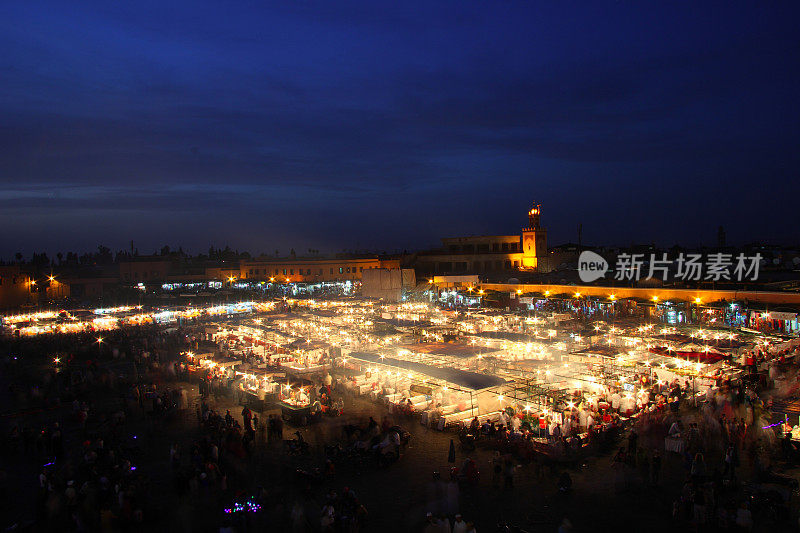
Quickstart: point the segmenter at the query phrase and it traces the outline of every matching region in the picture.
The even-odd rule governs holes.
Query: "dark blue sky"
[[[798,242],[800,45],[797,2],[372,2],[159,2],[3,2],[0,6],[0,191],[1,257],[17,251],[91,249],[101,242],[117,250],[133,239],[143,252],[168,244],[200,251],[212,244],[259,251],[417,248],[434,244],[443,236],[516,233],[532,201],[542,202],[552,244],[575,239],[577,222],[583,222],[585,243],[714,243],[717,225],[724,224],[730,241]]]

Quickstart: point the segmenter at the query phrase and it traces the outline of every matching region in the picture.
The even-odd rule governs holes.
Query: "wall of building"
[[[546,230],[540,226],[541,205],[537,205],[528,212],[528,224],[519,235],[496,235],[443,238],[441,250],[419,254],[416,258],[415,266],[421,275],[444,274],[481,273],[525,270],[546,272],[553,269],[553,262],[548,260],[547,237]]]
[[[124,261],[119,263],[119,275],[121,283],[147,283],[158,282],[166,280],[172,267],[172,261],[159,259],[155,260],[144,260]]]
[[[506,253],[463,254],[427,254],[417,256],[415,266],[419,272],[433,274],[466,273],[478,273],[517,270],[521,267],[522,253]]]
[[[384,268],[395,264],[399,267],[399,262],[382,260],[376,258],[352,259],[301,259],[253,261],[243,261],[240,266],[238,275],[239,279],[246,279],[267,281],[273,278],[277,281],[306,282],[336,281],[349,280],[361,280],[363,272],[370,269]]]
[[[57,300],[67,298],[70,296],[70,284],[54,279],[50,281],[46,289],[46,295],[49,300]]]
[[[547,237],[546,230],[539,228],[524,228],[522,231],[522,237],[523,255],[522,264],[523,268],[535,270],[539,270],[540,262],[540,258],[547,257]]]
[[[486,290],[494,290],[511,293],[520,290],[527,292],[541,292],[548,291],[553,295],[565,293],[570,294],[578,292],[583,296],[589,296],[607,299],[613,295],[616,299],[625,298],[640,298],[651,301],[655,295],[661,303],[673,299],[692,302],[699,298],[701,303],[706,303],[724,300],[729,301],[742,301],[775,304],[800,304],[800,293],[753,291],[710,290],[659,288],[593,286],[542,284],[519,284],[483,283],[479,286]]]
[[[0,268],[0,308],[5,309],[15,308],[24,305],[35,304],[37,299],[36,293],[32,290],[36,285],[31,285],[32,279],[27,273],[22,272],[19,265],[2,265]]]
[[[86,298],[91,299],[100,298],[106,295],[111,294],[119,287],[119,282],[117,278],[105,277],[97,278],[77,278],[71,279],[67,282],[69,295],[75,298]]]
[[[210,267],[205,269],[205,279],[209,281],[221,281],[226,282],[232,278],[238,279],[240,276],[241,270],[239,266],[232,266],[228,267]]]
[[[413,269],[394,269],[377,268],[365,270],[362,274],[362,280],[361,295],[365,297],[381,299],[388,301],[395,302],[400,301],[403,289],[409,289],[415,287],[416,283],[416,277]]]
[[[501,252],[520,252],[520,235],[496,235],[494,236],[474,236],[445,238],[441,239],[443,244],[442,253],[478,253]]]

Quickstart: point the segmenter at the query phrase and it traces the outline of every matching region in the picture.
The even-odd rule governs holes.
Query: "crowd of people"
[[[408,433],[388,417],[341,420],[342,433],[314,438],[319,447],[313,450],[299,429],[286,441],[286,422],[279,412],[261,412],[236,403],[228,385],[194,380],[176,354],[202,347],[201,336],[188,326],[166,331],[153,325],[107,332],[101,344],[90,334],[5,340],[4,391],[21,416],[6,418],[5,452],[23,465],[42,465],[31,480],[36,488],[34,520],[52,530],[144,529],[165,518],[165,506],[189,505],[201,511],[179,521],[187,532],[202,519],[222,526],[222,531],[243,531],[258,526],[290,531],[364,532],[371,519],[363,499],[341,481],[340,470],[385,469],[407,452]],[[589,446],[625,435],[625,445],[608,455],[615,488],[622,494],[663,486],[665,478],[684,481],[671,486],[672,516],[676,526],[750,528],[763,518],[776,519],[790,507],[782,489],[791,494],[797,482],[779,473],[779,462],[792,459],[792,441],[777,438],[768,412],[771,391],[796,393],[797,372],[792,351],[754,356],[769,377],[764,387],[755,379],[721,380],[701,397],[687,381],[660,382],[647,376],[635,377],[640,390],[632,406],[622,390],[608,389],[591,401],[552,406],[546,415],[510,408],[493,421],[472,420],[461,437],[464,456],[445,482],[437,473],[426,489],[420,528],[429,533],[475,532],[475,525],[462,517],[459,492],[465,484],[479,485],[481,469],[489,473],[492,486],[507,492],[518,490],[517,475],[521,465],[532,463],[539,477],[552,468],[548,458],[584,457]],[[308,388],[326,409],[343,410],[329,383],[322,380]],[[153,495],[159,461],[168,461],[169,491]],[[567,493],[574,489],[568,468],[555,473],[557,490]],[[483,439],[495,453],[483,464],[469,453]],[[162,449],[144,448],[141,443],[162,434],[173,440]],[[135,372],[122,372],[119,365],[131,365]],[[665,440],[675,444],[674,451],[665,449]],[[301,467],[322,460],[320,468]],[[8,467],[4,467],[0,480],[9,478]],[[7,498],[13,490],[3,485]]]

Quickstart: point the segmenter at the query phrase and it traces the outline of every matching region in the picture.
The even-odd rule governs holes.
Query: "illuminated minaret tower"
[[[528,212],[529,222],[528,227],[522,229],[522,242],[523,250],[522,267],[526,269],[536,269],[539,265],[539,258],[545,257],[547,253],[547,241],[546,230],[540,226],[541,204],[535,204],[533,208]]]

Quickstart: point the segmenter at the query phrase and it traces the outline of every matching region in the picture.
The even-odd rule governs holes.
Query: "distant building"
[[[119,272],[120,282],[124,284],[148,283],[161,282],[167,279],[170,273],[174,270],[175,262],[166,257],[160,256],[138,256],[129,260],[119,262]]]
[[[413,290],[416,286],[416,281],[414,269],[382,268],[373,268],[362,271],[362,284],[361,295],[365,297],[386,300],[384,301],[396,302],[400,301],[404,290]]]
[[[27,305],[34,305],[37,301],[37,295],[35,282],[28,273],[22,271],[19,265],[0,265],[0,309],[5,309],[16,308]]]
[[[241,270],[240,265],[232,265],[225,267],[207,267],[205,271],[204,281],[231,281],[240,277]],[[175,281],[180,281],[176,279]]]
[[[522,230],[523,255],[521,268],[528,270],[538,270],[540,259],[545,258],[548,252],[547,245],[547,235],[546,230],[540,226],[541,205],[537,204],[528,212],[529,220],[529,225]]]
[[[56,277],[50,276],[47,282],[45,293],[48,300],[53,301],[61,300],[70,297],[70,285]]]
[[[522,229],[521,235],[472,236],[464,237],[442,238],[442,249],[421,252],[412,258],[413,265],[418,273],[426,275],[438,274],[491,273],[513,272],[522,270],[533,271],[548,271],[552,269],[548,255],[546,230],[540,225],[541,206],[537,204],[528,213],[528,226]]]
[[[238,279],[264,281],[316,282],[335,281],[361,280],[363,272],[370,269],[398,269],[400,265],[399,259],[384,259],[377,256],[367,256],[365,257],[303,258],[291,258],[287,259],[271,258],[258,258],[254,260],[241,261],[239,266]]]
[[[119,287],[119,278],[115,275],[105,275],[101,272],[91,276],[81,277],[70,277],[65,283],[68,296],[79,299],[94,299],[113,296]]]

